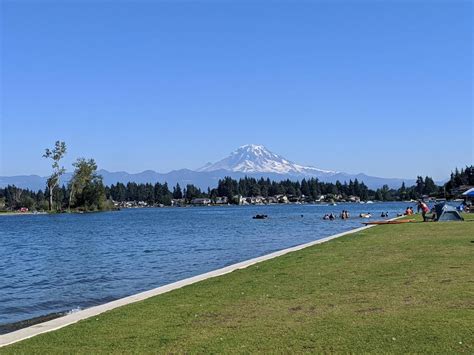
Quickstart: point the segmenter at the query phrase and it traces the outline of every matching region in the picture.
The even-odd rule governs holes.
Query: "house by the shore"
[[[212,200],[208,198],[195,198],[190,201],[190,202],[192,205],[199,206],[208,206],[212,204]]]

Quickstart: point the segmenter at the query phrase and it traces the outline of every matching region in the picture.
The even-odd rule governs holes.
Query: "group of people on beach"
[[[415,214],[414,213],[413,208],[409,206],[408,206],[405,211],[404,214],[405,215],[407,216]]]
[[[428,217],[426,215],[431,211],[427,204],[423,201],[419,199],[417,207],[419,213],[420,209],[424,221],[434,219],[436,218],[432,216]],[[339,218],[344,220],[350,218],[350,213],[346,210],[344,210],[340,213]],[[338,217],[333,213],[326,213],[323,218],[325,220],[334,220]],[[408,216],[414,215],[413,207],[408,206],[403,214],[403,215]],[[369,212],[367,213],[360,213],[359,218],[369,218],[373,215]],[[380,217],[385,218],[389,218],[389,212],[382,212]],[[403,216],[400,212],[397,216]],[[434,210],[432,212],[434,216],[435,216]]]

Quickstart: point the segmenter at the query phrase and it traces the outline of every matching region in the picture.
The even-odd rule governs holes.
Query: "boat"
[[[395,220],[381,221],[363,222],[364,225],[375,225],[392,224],[400,224],[414,222],[416,221],[413,219],[409,219],[407,220]]]

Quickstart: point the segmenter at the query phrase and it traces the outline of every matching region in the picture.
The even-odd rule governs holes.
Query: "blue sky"
[[[58,139],[65,140],[69,148],[66,167],[77,157],[94,157],[102,169],[135,172],[151,169],[163,172],[183,167],[195,168],[223,157],[239,146],[249,143],[264,144],[271,150],[299,163],[353,173],[359,172],[386,177],[412,177],[422,174],[444,179],[454,167],[473,163],[472,70],[472,5],[470,1],[423,2],[391,1],[275,2],[226,1],[162,2],[81,1],[75,2],[1,1],[1,94],[0,175],[31,174],[48,175],[49,163],[40,155]]]

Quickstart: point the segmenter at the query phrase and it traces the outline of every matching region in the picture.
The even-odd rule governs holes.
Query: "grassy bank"
[[[89,320],[0,349],[0,353],[58,353],[145,352],[202,352],[206,353],[241,352],[420,352],[473,352],[474,296],[474,215],[463,222],[441,223],[418,223],[399,225],[380,226],[299,251],[216,278],[211,279],[134,304],[111,311]]]

